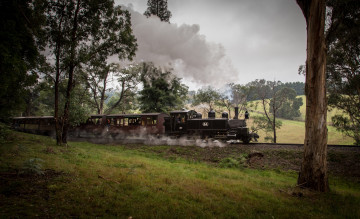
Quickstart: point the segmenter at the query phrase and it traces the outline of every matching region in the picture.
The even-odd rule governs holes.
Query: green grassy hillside
[[[298,96],[303,99],[303,104],[300,108],[301,116],[295,120],[297,121],[291,120],[279,119],[283,123],[282,127],[278,130],[277,135],[278,143],[303,143],[305,134],[305,126],[306,102],[306,98],[303,94],[302,96]],[[344,136],[341,132],[337,131],[334,127],[331,126],[331,117],[337,113],[341,113],[341,111],[337,109],[332,109],[327,113],[328,129],[328,144],[337,144],[352,145],[353,141],[350,137]],[[263,113],[262,106],[260,101],[252,101],[248,104],[251,112],[251,116],[261,115]],[[261,131],[259,132],[260,138],[260,142],[265,142],[264,137],[267,135]],[[249,123],[251,127],[252,122],[251,117]],[[255,107],[257,103],[259,106]]]
[[[331,193],[321,194],[296,188],[297,173],[293,171],[252,169],[239,166],[232,168],[222,168],[197,161],[188,160],[175,156],[168,156],[167,151],[172,150],[176,152],[176,148],[154,146],[145,151],[131,149],[121,146],[71,142],[69,147],[57,147],[52,139],[46,137],[10,132],[6,138],[1,138],[0,151],[0,218],[73,218],[178,218],[360,218],[358,204],[360,200],[360,190],[359,185],[334,176],[330,179]],[[152,151],[162,151],[163,157]]]

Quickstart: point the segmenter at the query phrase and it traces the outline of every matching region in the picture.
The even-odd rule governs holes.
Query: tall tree
[[[320,191],[329,191],[327,168],[327,126],[326,122],[327,114],[327,104],[325,83],[326,67],[326,55],[325,32],[325,13],[326,9],[325,0],[296,0],[301,9],[305,18],[307,26],[307,50],[306,73],[306,83],[305,87],[306,101],[306,122],[303,160],[298,179],[298,185]]]
[[[91,99],[92,104],[96,109],[98,114],[103,114],[105,104],[104,104],[107,97],[106,92],[108,92],[112,89],[107,87],[110,79],[110,71],[109,66],[105,64],[107,63],[102,63],[98,65],[95,64],[87,66],[89,67],[83,72],[83,76],[84,80],[92,95],[92,101]]]
[[[131,66],[127,68],[121,68],[119,64],[112,64],[110,70],[118,80],[120,87],[116,87],[117,93],[118,95],[115,96],[119,98],[112,97],[112,102],[108,103],[108,108],[105,112],[105,114],[109,114],[111,112],[120,105],[128,105],[125,101],[133,100],[135,94],[137,89],[138,84],[140,83],[141,65],[139,64],[140,65]],[[121,108],[124,109],[124,107]]]
[[[257,80],[251,83],[252,89],[256,91],[257,96],[260,100],[263,110],[264,114],[263,118],[256,117],[255,123],[267,132],[272,131],[273,135],[272,137],[268,136],[267,138],[271,140],[275,143],[277,142],[277,130],[281,125],[282,123],[277,121],[278,114],[280,109],[282,108],[284,104],[290,100],[295,99],[296,95],[295,90],[287,87],[281,88],[282,83],[279,81],[273,81]]]
[[[153,64],[143,63],[142,73],[141,77],[141,81],[143,85],[143,89],[139,93],[139,102],[141,111],[146,112],[167,112],[171,110],[182,108],[186,99],[188,91],[188,87],[181,83],[181,79],[176,77],[169,71],[164,72],[160,69],[156,68]]]
[[[151,15],[155,15],[159,17],[161,21],[170,22],[171,14],[171,13],[167,8],[167,0],[148,0],[147,6],[148,6],[147,10],[143,13],[146,17],[150,17]]]
[[[95,59],[105,62],[108,57],[117,54],[119,59],[130,58],[134,56],[137,45],[136,40],[132,33],[130,17],[130,13],[119,6],[115,7],[113,1],[109,0],[75,0],[77,1],[64,0],[50,1],[45,1],[47,12],[47,24],[46,28],[47,34],[47,51],[52,59],[49,63],[52,67],[55,94],[55,104],[54,111],[56,123],[57,144],[67,143],[67,133],[69,126],[69,121],[70,107],[72,92],[75,86],[75,82],[77,75],[82,69],[85,64]],[[59,86],[61,78],[66,78],[67,82],[64,109],[60,120],[59,111]]]
[[[0,90],[0,120],[6,119],[13,114],[25,110],[25,102],[24,97],[28,96],[30,87],[36,83],[37,75],[35,69],[39,60],[38,45],[37,37],[39,36],[41,26],[43,22],[43,17],[41,11],[37,11],[32,0],[2,0],[0,3],[0,79],[1,83]]]
[[[333,116],[332,121],[334,126],[346,135],[354,139],[354,145],[360,145],[360,46],[360,2],[357,0],[328,0],[327,3],[329,10],[327,18],[328,22],[327,37],[328,52],[327,59],[327,86],[329,95],[328,100],[329,106],[342,110],[343,113]]]

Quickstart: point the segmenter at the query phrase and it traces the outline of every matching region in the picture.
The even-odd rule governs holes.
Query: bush
[[[8,126],[2,123],[0,123],[0,142],[3,142],[7,140],[9,136],[11,131]]]
[[[45,162],[42,159],[38,158],[30,158],[30,159],[24,162],[23,165],[23,166],[20,172],[22,174],[28,174],[43,175],[44,173],[44,172],[42,168],[42,164],[40,163]]]

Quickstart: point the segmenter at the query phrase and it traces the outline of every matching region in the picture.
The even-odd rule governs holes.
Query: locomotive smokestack
[[[235,115],[233,119],[238,119],[239,112],[239,108],[237,107],[233,108],[235,109]]]

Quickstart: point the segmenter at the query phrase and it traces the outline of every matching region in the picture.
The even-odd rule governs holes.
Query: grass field
[[[277,142],[280,143],[300,143],[300,144],[304,142],[305,134],[305,122],[301,121],[288,120],[282,119],[277,119],[282,122],[281,128],[277,130]],[[345,136],[335,128],[331,126],[328,126],[328,144],[351,145],[353,144],[353,140],[349,137]],[[265,142],[265,138],[266,134],[264,131],[259,131],[259,142]],[[252,123],[251,117],[247,124],[251,127]],[[255,113],[251,113],[252,116],[256,116],[261,114]]]
[[[281,128],[277,132],[277,143],[303,143],[305,135],[305,125],[306,103],[306,99],[304,95],[300,96],[303,100],[303,104],[300,109],[301,116],[295,120],[278,119],[283,122]],[[354,141],[349,137],[345,136],[340,132],[335,129],[331,124],[331,117],[338,113],[342,113],[337,109],[332,109],[327,113],[328,129],[328,144],[352,145]],[[259,113],[263,113],[262,108],[260,101],[253,101],[249,103],[249,108],[251,112],[250,119],[248,125],[252,124],[251,116],[255,116],[262,115]],[[266,136],[266,132],[261,131],[258,133],[260,137],[259,142],[265,142],[264,137]],[[257,108],[254,107],[257,102],[258,104]]]
[[[331,192],[323,194],[296,188],[297,173],[292,171],[251,169],[242,167],[232,168],[222,168],[174,156],[162,157],[154,153],[128,149],[118,145],[100,145],[78,142],[71,142],[69,147],[56,146],[53,139],[45,137],[7,131],[5,135],[1,133],[0,150],[0,218],[30,218],[35,217],[46,218],[96,218],[229,218],[360,218],[360,185],[336,176],[330,179]],[[161,151],[163,146],[156,149]]]

